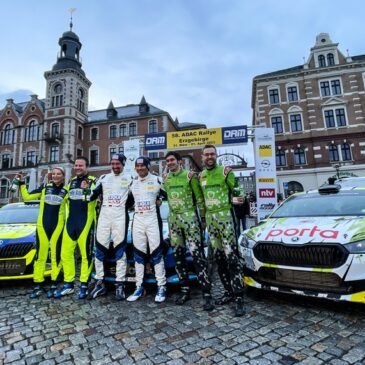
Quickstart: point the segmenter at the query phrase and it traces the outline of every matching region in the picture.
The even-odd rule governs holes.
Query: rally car
[[[289,198],[281,205],[263,222],[257,226],[245,231],[240,238],[240,248],[246,264],[245,281],[246,286],[270,290],[345,301],[365,303],[365,187],[345,187],[336,184],[323,186],[318,190],[295,194]]]
[[[39,204],[35,203],[26,204],[21,203],[8,204],[0,209],[0,280],[19,279],[33,278],[33,264],[35,259],[36,249],[36,223],[39,211]],[[45,275],[50,276],[50,263],[47,263]]]
[[[163,239],[162,243],[166,274],[167,283],[174,284],[179,283],[179,278],[176,272],[175,265],[175,261],[173,255],[173,249],[170,243],[168,224],[167,219],[169,212],[168,204],[165,200],[160,207],[160,213],[162,221],[163,230]],[[135,275],[134,260],[132,238],[132,227],[133,213],[130,213],[129,222],[129,227],[127,235],[127,246],[126,250],[127,258],[127,270],[126,281],[131,282],[135,282]],[[111,282],[115,282],[115,256],[113,248],[110,247],[106,255],[106,261],[104,262],[105,280]],[[150,262],[149,254],[148,252],[145,267],[144,283],[156,283],[153,265]],[[191,255],[188,249],[186,257],[189,273],[189,279],[193,281],[198,280],[194,269]],[[207,246],[206,248],[206,254],[208,251]]]

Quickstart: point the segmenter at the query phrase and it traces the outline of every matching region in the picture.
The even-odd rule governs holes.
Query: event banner
[[[247,143],[248,139],[247,134],[247,126],[231,126],[231,127],[185,130],[162,133],[146,134],[145,137],[145,150],[161,150],[170,149],[174,150],[179,149],[187,149],[201,148],[207,144],[219,145]]]
[[[273,212],[277,204],[277,196],[276,192],[277,188],[276,167],[275,140],[274,128],[256,128],[254,133],[255,137],[254,140],[255,162],[256,187],[257,209],[257,215],[258,221],[260,221]]]

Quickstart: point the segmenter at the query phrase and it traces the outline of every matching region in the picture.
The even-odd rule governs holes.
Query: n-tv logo
[[[146,134],[145,137],[145,149],[148,150],[159,150],[166,149],[166,133],[155,133],[151,134]]]
[[[264,189],[259,189],[259,197],[262,198],[274,198],[275,196],[275,189],[266,188]]]
[[[223,127],[222,130],[222,143],[224,144],[245,143],[248,141],[247,134],[247,126],[237,126],[235,127]]]

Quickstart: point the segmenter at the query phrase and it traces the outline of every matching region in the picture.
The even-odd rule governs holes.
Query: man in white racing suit
[[[132,232],[134,251],[136,279],[136,289],[133,294],[128,297],[126,301],[135,301],[145,294],[143,284],[146,254],[149,248],[152,263],[154,267],[158,288],[155,298],[155,302],[163,302],[166,298],[166,277],[163,254],[161,245],[162,239],[162,223],[156,201],[162,193],[161,188],[162,180],[149,172],[150,166],[150,162],[148,158],[144,157],[139,157],[135,162],[135,168],[138,175],[132,182],[130,189],[134,199],[135,214],[133,220]]]
[[[92,290],[89,292],[88,299],[93,299],[99,296],[106,294],[106,288],[104,282],[104,262],[106,254],[112,241],[115,256],[116,266],[116,291],[115,295],[117,300],[121,300],[125,299],[124,283],[126,274],[127,262],[125,250],[127,242],[128,218],[127,202],[131,180],[123,171],[126,159],[123,154],[113,154],[111,157],[111,164],[112,172],[100,177],[95,188],[91,193],[90,200],[94,200],[101,196],[102,198],[101,207],[97,225],[96,235],[95,256],[95,284]]]

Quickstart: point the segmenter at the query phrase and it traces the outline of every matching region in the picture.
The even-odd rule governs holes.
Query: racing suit
[[[35,283],[40,283],[44,282],[44,275],[49,249],[51,250],[51,280],[56,282],[59,276],[62,267],[61,260],[61,254],[62,232],[64,227],[65,217],[65,205],[67,196],[67,192],[63,185],[57,186],[52,182],[43,184],[33,191],[28,192],[25,183],[21,181],[20,186],[20,192],[24,201],[38,199],[40,200],[40,209],[37,221],[36,236],[36,260],[34,264],[34,273],[33,278]]]
[[[235,224],[231,201],[231,192],[235,185],[235,178],[234,174],[230,168],[216,165],[213,169],[204,169],[199,176],[199,181],[203,191],[206,209],[206,217],[207,227],[211,244],[214,251],[215,259],[217,263],[219,276],[226,292],[232,293],[236,296],[243,297],[243,292],[242,269],[239,255],[238,254],[238,246],[235,231]]]
[[[174,256],[176,264],[176,268],[182,287],[186,287],[188,280],[188,269],[186,263],[186,243],[191,253],[199,282],[202,287],[203,293],[210,293],[211,285],[207,272],[207,262],[204,254],[203,247],[201,227],[198,215],[197,206],[199,210],[200,216],[204,218],[205,214],[204,198],[195,173],[182,169],[175,173],[170,172],[164,180],[163,185],[168,197],[168,202],[170,210],[169,219],[169,224],[171,239],[171,244],[174,249]]]
[[[116,264],[116,283],[125,281],[127,265],[125,250],[127,242],[127,235],[129,218],[126,204],[129,191],[129,186],[132,179],[123,173],[115,176],[114,172],[101,176],[97,183],[95,188],[92,192],[90,199],[92,201],[96,199],[99,195],[102,195],[102,201],[100,213],[98,219],[96,234],[95,257],[95,268],[96,272],[95,279],[100,280],[104,278],[104,262],[106,252],[109,248],[111,240],[113,242]]]
[[[69,194],[68,205],[66,211],[66,219],[65,228],[63,234],[63,240],[61,254],[61,258],[63,266],[65,283],[73,283],[75,279],[75,258],[74,254],[77,242],[81,256],[81,261],[80,282],[85,284],[87,283],[92,269],[92,265],[94,237],[94,231],[96,216],[96,201],[89,201],[85,200],[84,190],[81,186],[82,182],[86,181],[90,190],[95,187],[96,177],[86,175],[82,177],[73,177],[66,187]]]
[[[133,181],[130,188],[135,202],[135,211],[132,228],[132,234],[134,250],[136,278],[136,284],[137,288],[143,284],[145,258],[147,253],[148,245],[150,250],[151,261],[154,266],[157,283],[159,287],[166,285],[166,276],[161,241],[162,243],[162,223],[156,203],[161,191],[161,182],[159,177],[149,173],[145,178],[136,177]]]

